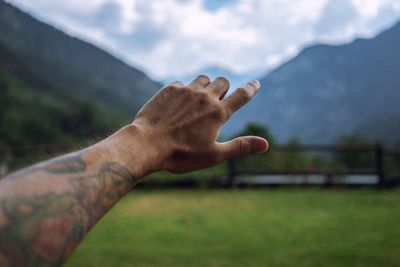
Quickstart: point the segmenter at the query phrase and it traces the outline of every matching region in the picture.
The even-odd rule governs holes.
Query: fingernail
[[[265,140],[261,138],[257,138],[253,139],[253,146],[252,148],[255,153],[262,153],[268,150],[268,142]]]
[[[254,80],[250,82],[258,88],[260,88],[261,85],[259,81],[258,80]]]

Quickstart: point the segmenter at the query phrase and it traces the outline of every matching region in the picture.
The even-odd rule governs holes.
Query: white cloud
[[[378,15],[379,10],[382,6],[386,5],[391,1],[373,0],[353,0],[352,2],[361,16],[366,17],[374,17]]]
[[[320,41],[334,43],[346,42],[358,36],[370,36],[389,26],[400,18],[400,0],[247,0],[221,1],[217,8],[208,9],[206,4],[216,4],[215,0],[74,0],[64,1],[42,0],[8,0],[33,13],[44,20],[52,23],[74,35],[90,40],[114,53],[158,79],[190,73],[212,65],[218,65],[240,73],[257,72],[276,66],[296,54],[305,46]]]

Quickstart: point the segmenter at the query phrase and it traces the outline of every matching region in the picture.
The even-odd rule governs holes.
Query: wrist
[[[106,155],[108,155],[108,160],[114,161],[128,169],[132,174],[136,180],[140,180],[150,173],[158,170],[161,163],[165,157],[162,147],[155,142],[156,138],[153,138],[151,133],[145,132],[147,131],[140,126],[135,124],[131,124],[124,127],[109,137],[98,144],[101,147],[106,150]]]

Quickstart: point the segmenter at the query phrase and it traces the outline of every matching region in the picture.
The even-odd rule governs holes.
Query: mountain
[[[0,165],[17,155],[22,160],[13,161],[14,167],[36,159],[42,154],[49,153],[45,148],[39,148],[35,145],[54,144],[62,146],[74,146],[90,139],[108,134],[131,120],[135,112],[161,85],[151,80],[144,74],[92,45],[69,36],[60,31],[33,18],[29,15],[0,0]],[[33,145],[33,149],[24,149]]]
[[[95,46],[75,38],[69,36],[53,27],[39,21],[9,4],[0,0],[0,44],[4,48],[20,57],[25,67],[31,69],[35,76],[39,77],[57,91],[94,100],[119,113],[132,116],[141,106],[144,102],[152,96],[156,90],[160,88],[160,84],[153,81],[140,71],[131,67]]]
[[[24,147],[33,145],[56,144],[63,146],[68,146],[76,144],[93,137],[109,133],[110,131],[119,127],[129,119],[92,101],[64,92],[60,92],[28,66],[22,57],[9,51],[0,44],[0,164],[10,156],[8,151],[4,151],[3,146]],[[36,150],[11,152],[32,159],[41,151]]]
[[[349,44],[336,46],[328,45],[318,45],[307,48],[294,58],[281,66],[262,79],[261,83],[263,88],[253,101],[238,114],[233,117],[233,121],[228,124],[223,133],[238,131],[249,121],[255,121],[268,125],[274,135],[282,142],[295,137],[306,143],[326,143],[335,142],[342,134],[357,133],[373,140],[380,140],[387,143],[400,142],[400,22],[393,27],[370,39],[358,39]]]

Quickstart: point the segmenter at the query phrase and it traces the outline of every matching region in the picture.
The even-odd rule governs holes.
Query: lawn
[[[90,233],[66,265],[67,267],[114,266],[122,267],[127,266],[171,266],[175,267],[242,266],[400,266],[400,191],[356,190],[282,189],[268,190],[202,191],[137,191],[124,198]]]

